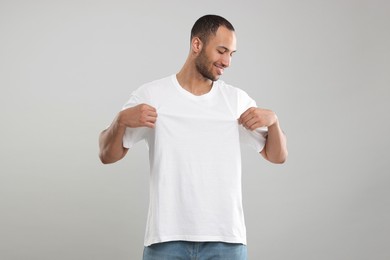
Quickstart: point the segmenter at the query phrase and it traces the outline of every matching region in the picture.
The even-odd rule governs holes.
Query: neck
[[[202,76],[197,70],[194,63],[192,63],[186,62],[180,71],[176,75],[178,81],[182,88],[183,88],[191,93],[195,95],[202,95],[207,93],[211,90],[213,83],[214,82],[209,79],[207,79]]]

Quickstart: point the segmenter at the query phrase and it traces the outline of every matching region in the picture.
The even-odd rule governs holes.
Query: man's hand
[[[277,122],[277,118],[276,114],[272,111],[271,110],[253,107],[252,107],[248,109],[238,118],[239,124],[243,125],[246,129],[251,130],[255,130],[256,128],[263,127],[269,127],[273,125]]]
[[[123,137],[125,133],[126,127],[136,128],[137,127],[145,127],[154,128],[157,117],[157,113],[155,108],[149,105],[145,104],[141,104],[139,105],[122,110],[114,120],[110,127],[105,130],[100,134],[99,139],[99,143],[100,151],[99,156],[101,160],[104,164],[113,163],[121,159],[127,154],[128,148],[123,148]]]
[[[242,114],[238,120],[246,129],[250,130],[254,130],[260,127],[268,127],[268,133],[266,143],[263,150],[261,152],[262,156],[267,160],[274,163],[282,163],[286,160],[288,152],[287,153],[286,139],[285,135],[280,128],[278,119],[276,115],[273,111],[266,109],[251,107]]]
[[[149,105],[145,104],[141,104],[136,106],[128,108],[120,112],[118,119],[119,124],[123,125],[124,126],[133,128],[138,127],[146,127],[153,128],[155,127],[155,123],[157,119],[157,113],[155,108]]]

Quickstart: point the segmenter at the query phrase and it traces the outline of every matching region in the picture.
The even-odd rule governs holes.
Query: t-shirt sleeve
[[[256,129],[252,131],[247,129],[241,125],[239,125],[239,129],[240,143],[244,145],[248,146],[254,149],[255,151],[260,152],[262,151],[265,145],[268,132],[268,127],[261,127]],[[238,117],[248,109],[251,107],[257,107],[256,102],[251,98],[249,96],[246,92],[243,91],[238,94]]]
[[[133,128],[127,127],[125,131],[125,133],[123,137],[123,147],[126,148],[130,148],[140,141],[144,139],[145,139],[147,133],[149,129],[150,128],[144,127],[139,127]],[[122,111],[128,108],[144,103],[146,103],[143,97],[141,97],[135,93],[133,92],[130,97],[130,98],[127,103],[123,106]]]

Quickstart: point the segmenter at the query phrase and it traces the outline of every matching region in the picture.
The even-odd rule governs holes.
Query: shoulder
[[[172,84],[172,76],[167,76],[169,77],[166,77],[152,81],[149,82],[142,85],[136,89],[133,93],[136,94],[144,94],[157,91],[164,91],[164,88]]]
[[[169,93],[169,89],[172,89],[173,82],[172,77],[174,76],[169,76],[167,77],[148,82],[140,86],[133,91],[132,91],[129,99],[125,106],[126,107],[133,106],[137,104],[145,103],[153,106],[157,106],[160,101]]]
[[[257,106],[255,101],[249,96],[247,92],[242,89],[235,87],[224,82],[220,80],[217,82],[220,90],[225,99],[230,101],[229,102],[230,104],[234,105],[238,114],[237,113],[238,116],[250,107],[255,107]]]
[[[232,96],[232,95],[237,97],[238,98],[249,98],[249,96],[247,93],[247,92],[240,88],[228,84],[221,80],[216,81],[216,83],[217,85],[218,83],[218,88],[225,94]]]

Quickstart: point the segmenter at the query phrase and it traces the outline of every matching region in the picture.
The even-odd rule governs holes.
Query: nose
[[[221,62],[224,67],[225,68],[229,67],[231,62],[231,56],[227,54],[228,55],[223,55],[222,60]]]

